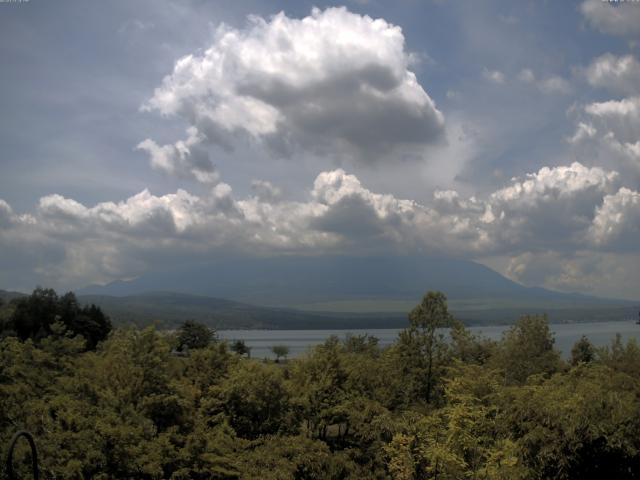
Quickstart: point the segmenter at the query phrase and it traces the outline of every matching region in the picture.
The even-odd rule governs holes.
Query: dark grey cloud
[[[263,180],[253,180],[251,184],[252,191],[255,196],[259,201],[264,203],[269,204],[277,203],[282,200],[283,193],[281,189],[275,186],[271,183],[267,181]]]
[[[314,219],[310,223],[310,227],[320,231],[336,233],[356,241],[363,239],[370,240],[383,233],[383,229],[372,205],[359,195],[346,195],[334,204],[322,215]]]

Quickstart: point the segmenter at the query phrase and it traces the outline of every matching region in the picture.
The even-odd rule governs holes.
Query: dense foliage
[[[101,341],[107,337],[112,328],[111,322],[98,306],[92,305],[81,306],[74,293],[70,292],[59,297],[53,289],[36,288],[30,296],[16,299],[11,302],[10,311],[5,321],[0,315],[0,336],[9,336],[14,335],[22,340],[31,339],[36,341],[51,335],[57,330],[63,329],[69,334],[82,336],[86,342],[87,349],[93,349]]]
[[[191,320],[188,320],[182,324],[178,332],[177,344],[180,351],[187,351],[191,349],[206,348],[213,340],[215,336],[215,332],[205,325]]]
[[[50,334],[41,338],[8,336],[0,341],[0,432],[4,449],[13,431],[26,428],[36,436],[45,478],[142,479],[453,479],[636,478],[640,469],[640,348],[634,341],[624,344],[617,337],[609,348],[596,349],[584,338],[575,346],[570,363],[561,360],[544,317],[522,317],[499,343],[475,337],[448,314],[444,295],[430,292],[411,313],[409,326],[392,346],[382,349],[372,336],[333,337],[301,358],[274,363],[251,359],[215,339],[206,346],[176,356],[178,337],[151,329],[115,329],[94,351],[85,349],[85,340],[59,322],[52,324]],[[28,459],[26,449],[18,452],[18,462]]]

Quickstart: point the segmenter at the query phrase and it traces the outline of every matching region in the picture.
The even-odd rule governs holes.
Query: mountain
[[[386,256],[348,257],[342,256],[300,257],[288,256],[271,258],[227,260],[205,265],[185,266],[170,270],[147,273],[134,280],[114,282],[104,286],[92,286],[79,290],[79,294],[122,296],[162,291],[221,298],[256,305],[322,312],[405,312],[417,303],[426,290],[440,290],[447,294],[452,310],[475,311],[503,309],[550,309],[630,306],[633,302],[606,299],[578,294],[561,293],[540,288],[529,288],[512,281],[485,266],[466,260],[413,256]]]
[[[320,329],[405,327],[407,322],[405,314],[390,315],[364,314],[323,314],[257,306],[216,298],[169,292],[151,292],[143,294],[119,297],[103,295],[81,295],[77,298],[83,303],[99,305],[116,325],[131,324],[144,326],[156,323],[163,327],[174,328],[186,320],[195,320],[219,329],[243,329],[247,328],[266,329]]]
[[[14,299],[24,297],[25,295],[26,294],[20,292],[10,291],[0,289],[0,298],[3,302],[7,303]]]
[[[98,304],[116,325],[134,324],[140,326],[155,324],[163,328],[176,328],[186,320],[196,320],[218,329],[288,329],[292,330],[315,329],[353,329],[404,328],[408,324],[407,311],[392,313],[313,312],[279,308],[255,306],[244,303],[194,295],[168,292],[151,292],[143,294],[126,296],[82,295],[78,297],[83,304]],[[608,305],[595,307],[551,308],[544,306],[530,307],[525,310],[519,307],[514,308],[452,309],[454,316],[468,325],[511,324],[524,313],[548,313],[551,321],[569,323],[573,322],[619,320],[633,318],[637,313],[637,306]]]
[[[124,296],[94,295],[77,295],[81,304],[94,304],[100,306],[115,324],[120,326],[133,325],[141,327],[152,325],[172,329],[179,327],[186,320],[196,320],[218,329],[317,329],[404,328],[407,322],[406,314],[323,314],[285,309],[262,307],[216,298],[169,292],[150,292],[143,294]],[[0,297],[7,305],[11,300],[26,297],[25,293],[0,290]],[[10,312],[0,308],[0,324]]]
[[[401,328],[407,325],[407,312],[416,305],[426,290],[442,290],[448,295],[450,309],[457,318],[468,324],[509,324],[525,313],[548,313],[552,322],[570,322],[616,320],[637,318],[638,303],[549,291],[541,288],[528,288],[511,281],[488,268],[473,262],[423,257],[284,257],[268,259],[228,261],[146,274],[135,280],[85,288],[76,292],[82,304],[98,304],[116,324],[158,325],[174,329],[186,319],[198,320],[216,328],[315,329]],[[5,302],[25,294],[0,290],[0,296]]]

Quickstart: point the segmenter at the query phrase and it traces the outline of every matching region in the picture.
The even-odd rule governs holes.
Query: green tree
[[[8,317],[7,309],[4,302],[3,298],[0,297],[0,339],[6,336],[10,333],[5,327],[5,323]]]
[[[15,303],[15,308],[5,328],[12,330],[21,340],[32,339],[37,341],[52,334],[52,326],[57,322],[61,322],[72,335],[80,335],[84,338],[88,349],[94,349],[100,341],[106,339],[112,328],[109,318],[95,305],[81,307],[74,293],[70,292],[59,298],[54,289],[44,289],[38,286],[29,297],[18,299]]]
[[[243,480],[259,479],[264,480],[304,480],[358,478],[348,476],[349,464],[344,458],[331,452],[325,443],[302,436],[278,436],[276,437],[264,437],[252,442],[243,452],[238,461],[238,466]]]
[[[14,311],[8,323],[9,328],[16,332],[18,338],[22,340],[30,339],[37,340],[45,337],[51,333],[50,327],[56,320],[58,313],[58,296],[54,290],[37,287],[30,296],[19,299],[16,303]]]
[[[86,340],[88,349],[93,350],[99,342],[105,340],[113,328],[108,317],[104,314],[100,308],[93,304],[81,307],[76,298],[75,294],[70,292],[60,297],[58,304],[58,317],[69,331],[76,335],[80,335]]]
[[[409,314],[410,326],[399,335],[399,350],[401,354],[400,362],[407,368],[411,370],[412,382],[416,385],[417,395],[428,403],[433,401],[433,395],[437,380],[442,374],[449,351],[447,343],[443,334],[440,329],[451,327],[454,319],[448,311],[446,296],[440,292],[428,292],[419,304]]]
[[[179,330],[177,342],[179,351],[205,348],[211,344],[215,337],[215,332],[207,326],[201,323],[189,320],[183,323]]]
[[[229,370],[238,360],[235,356],[230,353],[228,348],[226,342],[216,342],[204,349],[198,349],[193,351],[188,357],[184,359],[183,381],[196,388],[192,393],[195,400],[198,401],[207,394],[209,387],[220,383],[226,378]]]
[[[494,461],[499,458],[498,452],[501,448],[499,423],[495,420],[498,413],[495,403],[495,397],[501,389],[499,374],[480,365],[466,364],[457,359],[448,370],[444,388],[446,402],[441,408],[424,413],[412,411],[405,413],[401,427],[393,437],[391,442],[383,447],[387,457],[387,467],[393,478],[411,479],[436,478],[443,480],[465,478],[487,478],[482,474],[489,469],[493,472],[499,470]],[[499,469],[507,479],[507,471],[514,474],[514,469]],[[518,459],[508,458],[511,463],[518,464]]]
[[[566,369],[553,347],[553,337],[544,317],[524,317],[495,344],[473,336],[460,324],[450,320],[443,297],[433,293],[412,314],[412,324],[390,348],[379,348],[371,337],[332,337],[307,354],[279,366],[233,355],[226,342],[214,342],[183,357],[170,354],[175,338],[153,329],[116,329],[94,350],[86,350],[84,338],[70,328],[85,309],[72,294],[56,298],[43,290],[32,304],[22,304],[21,310],[48,312],[47,297],[54,298],[46,336],[0,338],[0,438],[9,438],[17,428],[26,428],[37,437],[43,478],[142,479],[359,479],[511,479],[636,478],[640,467],[640,345],[633,339],[625,343],[618,335],[609,347],[595,349],[579,348],[573,358],[591,358]],[[21,478],[27,476],[21,461],[28,458],[25,445],[20,443],[16,462]],[[432,355],[430,402],[426,403],[430,348]],[[443,338],[442,326],[450,325],[450,343]],[[0,458],[6,456],[5,444],[0,443]]]
[[[274,355],[276,355],[276,363],[280,361],[278,360],[284,356],[285,360],[289,353],[289,347],[285,345],[276,345],[271,348],[271,349]]]
[[[344,348],[346,353],[364,353],[376,355],[379,353],[379,349],[378,345],[379,341],[377,337],[367,334],[359,335],[355,335],[348,333],[344,341]]]
[[[640,346],[635,338],[631,338],[624,344],[619,333],[615,337],[612,341],[610,346],[604,347],[597,350],[598,357],[600,361],[614,370],[626,373],[635,378],[640,378]]]
[[[495,354],[496,347],[496,343],[491,340],[471,333],[469,329],[465,328],[462,322],[454,321],[450,331],[452,352],[452,356],[466,363],[478,364],[481,365],[487,362],[490,357]]]
[[[505,383],[510,384],[523,384],[529,376],[536,374],[550,375],[558,371],[562,365],[560,354],[554,347],[554,339],[549,327],[547,315],[527,315],[520,318],[517,323],[504,333],[502,341],[494,358],[494,366],[503,370],[505,375]]]
[[[588,363],[594,360],[596,356],[596,351],[593,345],[586,336],[583,335],[573,346],[571,352],[571,364],[574,366],[580,363]]]
[[[345,402],[349,399],[346,391],[348,375],[341,352],[340,342],[337,336],[332,336],[323,343],[315,347],[311,353],[304,361],[295,364],[291,376],[297,387],[296,391],[297,395],[296,403],[302,406],[304,415],[305,427],[310,436],[326,440],[330,427],[342,424],[345,420]]]
[[[221,384],[210,388],[207,401],[202,404],[210,418],[215,418],[218,414],[223,413],[238,436],[243,438],[254,439],[262,435],[282,433],[295,433],[298,424],[291,400],[291,395],[285,383],[281,369],[274,366],[255,362],[239,362],[231,368],[228,378]]]
[[[250,349],[243,340],[238,339],[233,342],[231,346],[231,350],[241,356],[245,355],[250,356]]]
[[[180,439],[177,461],[172,473],[163,477],[175,480],[231,480],[240,478],[240,474],[236,466],[239,461],[237,457],[238,441],[232,429],[226,424],[213,426],[207,425],[203,418],[198,418],[194,429],[187,435]]]
[[[529,478],[555,478],[560,479],[593,478],[605,478],[628,479],[635,478],[640,465],[637,453],[640,446],[640,406],[637,401],[638,385],[629,375],[595,363],[580,365],[563,374],[557,374],[549,379],[506,390],[497,402],[502,412],[501,423],[518,446],[530,471]]]

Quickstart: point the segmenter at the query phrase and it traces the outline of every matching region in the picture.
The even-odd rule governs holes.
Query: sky
[[[27,291],[39,284],[65,290],[131,278],[156,270],[232,257],[298,255],[422,255],[462,258],[480,262],[524,285],[638,300],[640,291],[640,3],[591,1],[533,2],[426,0],[319,2],[292,1],[116,0],[108,2],[24,0],[0,2],[0,288]]]

